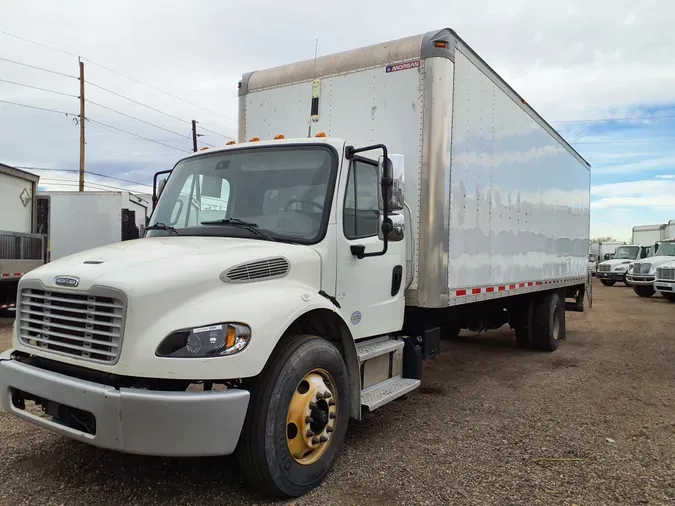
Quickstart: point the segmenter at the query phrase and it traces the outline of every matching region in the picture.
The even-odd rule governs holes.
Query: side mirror
[[[381,155],[378,160],[378,177],[380,181],[385,175],[389,175],[392,179],[392,186],[387,196],[379,195],[379,204],[380,210],[384,210],[384,198],[387,198],[388,208],[389,211],[398,211],[404,209],[404,188],[405,184],[404,163],[404,156],[400,154],[392,154],[388,156],[387,170],[385,174],[384,158]]]
[[[158,199],[161,195],[165,187],[167,182],[167,178],[165,178],[158,181],[157,197]]]

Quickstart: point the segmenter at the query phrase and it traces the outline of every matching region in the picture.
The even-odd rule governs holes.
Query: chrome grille
[[[652,264],[650,263],[641,263],[640,266],[640,274],[648,274],[651,268]],[[634,273],[636,271],[635,267],[634,269]]]
[[[263,279],[282,277],[288,273],[290,267],[288,261],[280,257],[269,259],[249,263],[234,267],[226,272],[226,280],[232,282],[238,282],[255,281]]]
[[[79,293],[41,289],[22,288],[20,292],[19,308],[17,320],[20,338],[23,344],[56,353],[108,364],[116,363],[119,357],[124,321],[124,302],[118,298]]]
[[[675,268],[669,267],[661,267],[657,269],[657,272],[656,279],[663,280],[675,280]]]
[[[598,266],[598,271],[605,272],[607,272],[611,270],[611,266],[607,264],[602,264]]]

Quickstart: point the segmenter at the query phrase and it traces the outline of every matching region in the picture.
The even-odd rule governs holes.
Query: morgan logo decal
[[[360,312],[358,311],[354,311],[356,312],[353,312],[350,318],[350,321],[352,325],[357,325],[360,323],[362,316]]]
[[[55,278],[54,284],[58,286],[69,287],[73,288],[79,286],[79,279],[75,277],[67,276],[59,276]]]
[[[420,67],[420,60],[413,61],[392,65],[386,66],[386,73],[396,72],[398,71],[407,70]]]

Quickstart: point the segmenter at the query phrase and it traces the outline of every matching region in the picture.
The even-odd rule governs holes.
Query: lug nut
[[[327,437],[322,435],[321,437],[320,435],[320,442],[323,443],[327,442],[328,441]]]
[[[320,392],[319,391],[316,395],[316,399],[319,400],[321,400],[323,398],[323,394]]]
[[[336,404],[334,400],[332,399],[330,399],[328,403],[330,407],[331,406],[334,406]]]
[[[313,431],[312,430],[308,430],[306,434],[306,437],[313,437],[315,435]]]
[[[326,432],[328,433],[332,433],[334,429],[333,428],[332,426],[327,426],[326,428]]]
[[[311,409],[315,409],[316,407],[316,403],[312,402],[309,403],[309,408]]]
[[[311,416],[307,415],[305,419],[305,423],[307,424],[311,423],[312,419]]]
[[[329,414],[330,419],[334,419],[336,418],[336,414],[334,413],[330,413],[330,416]]]
[[[329,399],[331,397],[331,393],[328,391],[327,391],[323,394],[323,398],[325,399]]]
[[[311,442],[312,442],[313,445],[315,445],[319,444],[319,439],[316,437],[314,437]]]

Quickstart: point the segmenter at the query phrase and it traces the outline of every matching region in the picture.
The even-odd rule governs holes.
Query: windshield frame
[[[168,176],[163,190],[148,221],[148,227],[157,224],[156,213],[160,206],[161,199],[165,194],[170,179],[179,164],[196,158],[205,159],[226,156],[233,153],[288,150],[302,151],[307,150],[324,150],[330,155],[330,171],[328,175],[323,211],[317,235],[312,238],[307,238],[281,235],[273,230],[262,229],[260,230],[271,236],[275,241],[295,244],[312,245],[320,243],[326,236],[331,215],[333,211],[333,204],[340,165],[340,155],[335,147],[326,143],[302,142],[300,143],[281,143],[256,146],[236,147],[209,152],[201,152],[197,155],[190,155],[182,158],[175,163]],[[203,225],[193,227],[175,228],[178,236],[210,236],[261,239],[244,228],[233,226]],[[151,230],[143,237],[164,237],[169,235],[161,230]],[[217,233],[218,228],[229,230],[227,234]]]

